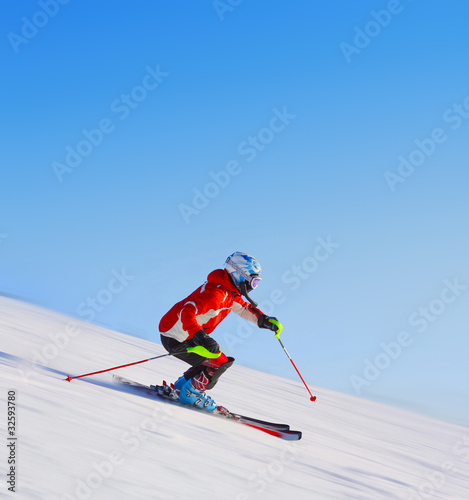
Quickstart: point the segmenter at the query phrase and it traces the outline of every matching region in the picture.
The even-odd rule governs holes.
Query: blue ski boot
[[[215,401],[203,391],[196,389],[192,383],[192,379],[187,380],[183,375],[174,384],[175,389],[179,391],[179,401],[186,404],[192,405],[209,412],[214,412],[217,408]]]

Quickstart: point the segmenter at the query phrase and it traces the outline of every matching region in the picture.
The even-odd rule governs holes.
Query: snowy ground
[[[147,358],[164,351],[159,345],[73,320],[61,315],[7,298],[0,298],[0,383],[2,443],[0,457],[1,478],[0,498],[57,500],[90,499],[134,500],[143,499],[194,499],[219,498],[237,500],[260,499],[322,500],[435,499],[467,500],[469,496],[469,429],[319,388],[310,388],[318,397],[315,403],[310,402],[304,387],[299,383],[235,366],[226,373],[212,393],[216,401],[239,413],[286,423],[303,432],[302,441],[289,443],[252,429],[184,408],[131,393],[128,388],[113,385],[110,373],[66,383],[63,379],[68,374],[75,375]],[[147,383],[176,379],[186,365],[174,359],[165,358],[118,371],[122,375]],[[16,492],[9,492],[6,473],[9,450],[7,446],[7,397],[9,389],[15,389],[17,397]]]

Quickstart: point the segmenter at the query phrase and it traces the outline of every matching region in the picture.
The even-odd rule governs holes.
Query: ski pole
[[[313,396],[303,378],[292,359],[282,342],[278,336],[276,336],[280,344],[285,352],[287,356],[290,360],[292,364],[302,381],[309,393],[311,397],[310,398],[311,402],[316,400],[316,396]]]
[[[214,358],[219,357],[221,352],[215,354],[211,353],[201,346],[195,346],[197,347],[190,348],[183,350],[165,354],[153,357],[143,360],[127,364],[114,367],[99,371],[88,373],[82,375],[71,377],[70,378],[69,374],[65,380],[71,382],[71,380],[88,376],[102,373],[122,368],[139,364],[163,357],[181,354],[188,352],[193,352],[203,357]]]
[[[114,370],[121,368],[130,366],[146,362],[152,360],[172,355],[171,353],[161,355],[157,356],[136,362],[118,366],[99,371],[88,373],[82,375],[71,377],[68,375],[66,379],[63,379],[70,382],[71,380],[88,376],[102,373]]]

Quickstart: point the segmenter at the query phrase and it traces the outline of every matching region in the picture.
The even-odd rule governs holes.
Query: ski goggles
[[[261,280],[261,278],[257,276],[251,276],[249,282],[249,283],[253,290],[254,289],[258,286]]]

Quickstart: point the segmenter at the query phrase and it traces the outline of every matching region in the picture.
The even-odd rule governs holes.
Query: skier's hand
[[[266,315],[263,315],[258,318],[258,327],[268,329],[275,332],[275,338],[279,338],[280,334],[283,329],[283,327],[281,323],[274,317],[270,317]]]
[[[220,351],[220,347],[218,343],[212,338],[208,335],[206,333],[204,330],[201,330],[195,334],[188,342],[188,343],[192,344],[193,347],[197,346],[201,346],[208,350],[209,352],[213,353],[217,353]]]

